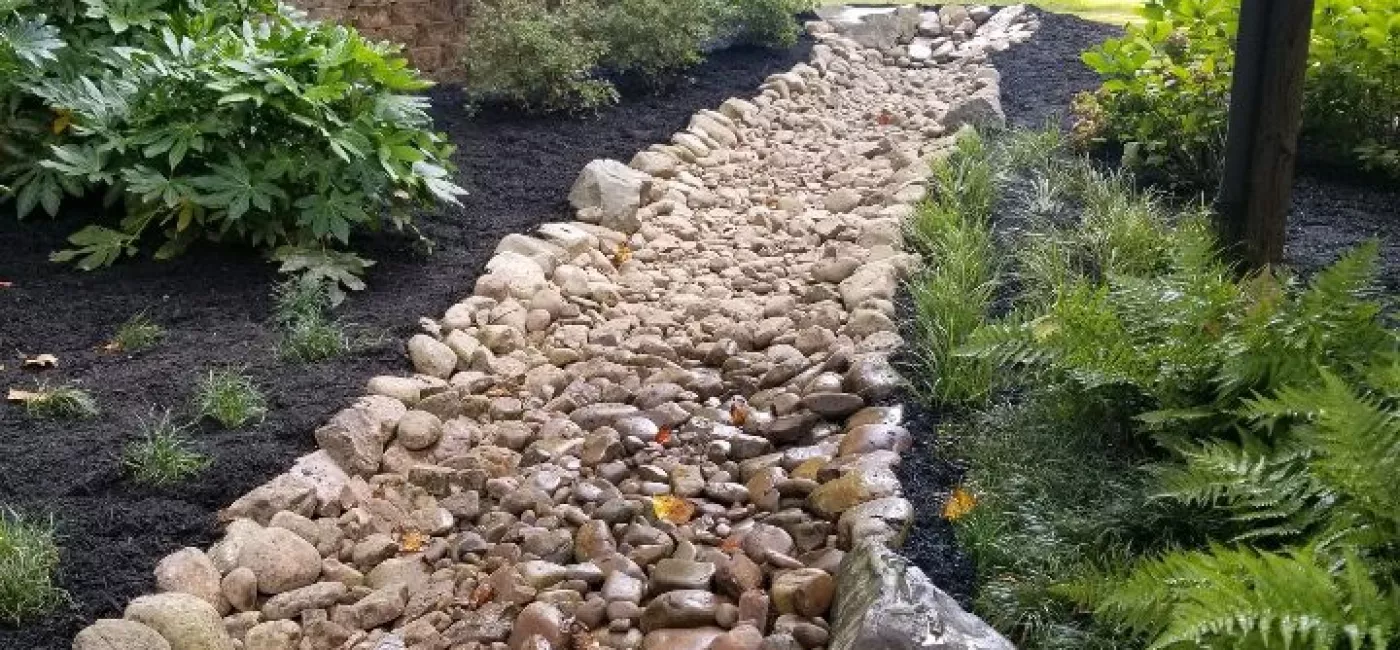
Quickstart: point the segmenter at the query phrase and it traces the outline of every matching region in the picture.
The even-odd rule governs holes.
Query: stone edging
[[[226,535],[206,551],[183,548],[155,568],[160,593],[132,600],[123,618],[98,621],[75,638],[74,650],[425,650],[581,648],[1011,648],[886,547],[902,543],[914,513],[891,469],[911,443],[899,405],[888,405],[900,382],[887,357],[903,344],[893,323],[895,290],[918,262],[902,250],[902,223],[923,195],[929,165],[962,126],[1002,122],[996,71],[984,66],[985,52],[1028,37],[1036,21],[1019,6],[999,11],[950,7],[926,14],[912,8],[813,23],[813,61],[769,78],[754,100],[731,98],[716,111],[701,110],[671,142],[639,152],[629,164],[601,159],[586,166],[569,197],[580,219],[505,237],[469,296],[408,341],[414,376],[372,378],[365,395],[315,432],[321,449],[225,509]]]

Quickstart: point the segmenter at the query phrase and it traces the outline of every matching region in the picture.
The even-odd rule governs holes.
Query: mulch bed
[[[530,118],[492,109],[469,116],[454,88],[433,90],[436,124],[459,144],[460,183],[472,192],[462,207],[420,217],[419,226],[437,245],[428,256],[407,236],[364,237],[362,253],[379,261],[368,276],[369,290],[352,295],[337,314],[357,332],[382,341],[344,358],[313,364],[291,364],[276,357],[277,331],[268,322],[274,269],[251,252],[209,247],[164,264],[141,258],[88,274],[46,260],[96,209],[73,206],[58,220],[0,218],[0,280],[14,283],[0,292],[0,389],[32,386],[40,381],[73,382],[93,393],[103,408],[101,418],[80,422],[31,420],[16,406],[0,403],[0,506],[56,520],[63,549],[60,583],[72,601],[54,614],[20,628],[0,627],[0,649],[65,650],[74,634],[94,618],[118,616],[128,600],[153,589],[152,568],[161,557],[184,546],[203,546],[217,539],[216,510],[285,469],[298,456],[314,449],[313,429],[361,393],[369,376],[407,372],[401,341],[416,330],[419,316],[435,316],[468,294],[500,237],[549,221],[570,219],[565,196],[581,168],[593,158],[626,159],[649,144],[667,141],[697,109],[714,107],[730,96],[751,96],[764,78],[808,59],[810,42],[783,51],[737,48],[711,54],[709,61],[660,92],[624,87],[625,102],[595,116]],[[155,408],[185,413],[195,382],[208,368],[243,366],[267,394],[272,411],[262,424],[230,432],[201,424],[195,435],[202,449],[213,457],[213,466],[190,483],[167,489],[142,488],[123,478],[117,460],[121,447]],[[126,318],[142,310],[170,331],[160,346],[128,357],[99,350]],[[58,355],[59,367],[38,376],[18,370],[23,353]]]

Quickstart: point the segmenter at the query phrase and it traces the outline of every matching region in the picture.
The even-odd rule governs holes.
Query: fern
[[[1095,576],[1062,590],[1094,608],[1097,614],[1154,637],[1150,649],[1221,648],[1282,648],[1301,646],[1326,649],[1340,647],[1385,649],[1400,631],[1400,598],[1377,585],[1356,557],[1349,557],[1337,568],[1309,547],[1278,553],[1214,545],[1207,551],[1170,553],[1138,564],[1124,577]]]
[[[1275,449],[1255,438],[1247,436],[1242,445],[1220,440],[1210,440],[1193,447],[1178,450],[1185,463],[1157,466],[1156,473],[1158,488],[1156,498],[1177,500],[1190,505],[1221,508],[1244,529],[1234,539],[1238,541],[1274,539],[1295,539],[1317,529],[1325,523],[1332,494],[1307,473],[1307,464],[1312,454],[1307,448]]]

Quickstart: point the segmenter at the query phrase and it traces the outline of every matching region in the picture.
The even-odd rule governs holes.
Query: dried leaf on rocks
[[[491,600],[494,595],[494,589],[490,583],[482,582],[473,589],[469,597],[467,604],[469,608],[474,610],[479,608]]]
[[[569,624],[570,640],[570,645],[573,650],[600,650],[601,646],[597,640],[590,634],[587,625],[575,619]]]
[[[731,554],[739,550],[742,542],[742,537],[734,533],[722,541],[720,548],[723,552]]]
[[[33,369],[48,369],[56,367],[58,363],[58,358],[51,354],[38,354],[33,357],[27,357],[22,364],[22,368]]]
[[[689,500],[670,495],[659,495],[652,498],[654,513],[658,519],[677,525],[688,523],[694,515],[696,508]]]
[[[400,537],[398,544],[400,551],[404,553],[414,553],[419,551],[427,544],[429,537],[421,532],[414,530],[410,530],[403,533]]]
[[[621,242],[617,246],[612,258],[613,266],[620,266],[632,258],[633,253],[629,245],[625,242]]]
[[[977,497],[970,491],[960,486],[953,490],[944,506],[942,514],[943,518],[952,521],[957,521],[971,512],[977,504]]]
[[[673,433],[671,427],[661,427],[653,439],[657,443],[663,445],[667,444],[671,439]]]
[[[26,403],[35,400],[45,398],[45,393],[14,388],[10,388],[7,395],[7,400],[17,402]]]
[[[730,412],[731,420],[735,426],[743,427],[746,424],[748,416],[748,405],[741,403],[736,403],[731,406]]]
[[[887,126],[893,123],[894,119],[892,114],[887,110],[881,112],[877,119],[877,123],[882,126]]]

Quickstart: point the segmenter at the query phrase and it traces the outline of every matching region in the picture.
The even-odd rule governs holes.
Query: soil
[[[720,51],[660,92],[629,92],[622,104],[590,117],[526,117],[496,109],[469,115],[456,89],[443,86],[431,92],[437,125],[458,144],[459,182],[471,192],[460,207],[420,216],[418,225],[436,246],[428,255],[410,237],[391,235],[366,238],[362,253],[379,261],[368,276],[369,289],[353,295],[337,312],[360,338],[372,341],[350,356],[320,363],[294,364],[277,358],[277,333],[268,321],[274,269],[252,252],[208,247],[167,263],[135,259],[88,274],[46,260],[94,211],[74,206],[56,221],[0,219],[0,281],[13,284],[0,290],[0,390],[70,382],[92,392],[104,411],[99,418],[79,422],[32,420],[14,405],[0,403],[0,506],[56,522],[62,551],[59,581],[70,602],[51,615],[18,628],[0,626],[0,649],[65,650],[76,632],[95,618],[118,616],[128,599],[152,590],[154,562],[184,546],[203,546],[217,539],[216,510],[287,468],[296,457],[314,449],[313,428],[361,393],[369,376],[408,371],[401,342],[416,330],[418,317],[436,315],[468,294],[498,240],[510,232],[527,232],[539,223],[570,218],[565,197],[580,169],[596,157],[628,160],[635,151],[669,139],[697,109],[714,107],[730,96],[751,96],[765,77],[809,59],[809,41],[784,51],[738,48]],[[195,381],[212,367],[244,367],[268,396],[271,412],[262,423],[229,432],[202,422],[192,432],[214,464],[198,478],[169,489],[142,488],[123,478],[118,461],[119,450],[153,411],[169,409],[186,418]],[[123,321],[142,310],[169,331],[161,345],[134,355],[110,354],[99,349]],[[40,374],[20,370],[24,355],[56,354],[58,367]]]

